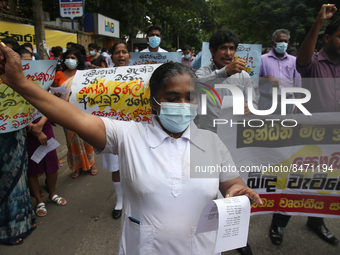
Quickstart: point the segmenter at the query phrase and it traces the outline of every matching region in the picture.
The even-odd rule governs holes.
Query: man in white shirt
[[[231,29],[220,29],[212,35],[209,41],[209,46],[213,59],[212,64],[202,67],[195,72],[200,81],[208,84],[214,88],[216,84],[230,84],[235,85],[243,92],[245,101],[244,106],[244,114],[250,114],[247,100],[248,88],[252,88],[252,104],[257,110],[257,105],[256,94],[249,75],[244,69],[247,63],[246,61],[240,58],[234,59],[234,55],[239,43],[239,38]],[[199,124],[200,128],[209,130],[216,132],[217,127],[213,127],[213,120],[218,118],[221,106],[220,104],[216,105],[210,97],[207,97],[207,115],[201,115],[199,119]],[[232,96],[231,92],[227,89],[217,89],[215,88],[221,99],[225,96]]]
[[[167,52],[167,51],[159,47],[159,46],[161,42],[161,28],[157,26],[150,26],[146,32],[147,36],[146,39],[148,43],[148,47],[145,49],[140,52]]]

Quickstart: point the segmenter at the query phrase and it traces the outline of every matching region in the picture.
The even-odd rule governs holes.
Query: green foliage
[[[301,44],[303,40],[308,32],[321,8],[322,2],[317,0],[250,0],[231,0],[227,1],[221,0],[212,0],[218,11],[215,12],[217,28],[229,28],[235,31],[239,35],[241,42],[248,43],[259,43],[264,45],[262,46],[270,46],[272,33],[277,29],[284,28],[288,29],[291,33],[290,44]],[[332,20],[336,18],[333,16]]]
[[[265,46],[270,46],[272,33],[277,29],[285,28],[291,31],[290,43],[297,45],[302,42],[314,21],[320,9],[323,2],[318,0],[199,0],[123,0],[85,0],[85,13],[99,13],[120,22],[121,37],[134,38],[139,31],[145,31],[151,24],[161,26],[163,38],[169,48],[176,48],[179,40],[179,47],[189,44],[197,50],[201,49],[202,41],[208,41],[212,33],[221,28],[230,28],[238,34],[242,43],[259,43]],[[32,0],[17,0],[18,16],[32,19]],[[51,20],[55,20],[59,15],[58,0],[43,1],[43,10],[49,12]],[[332,19],[340,16],[339,10]]]

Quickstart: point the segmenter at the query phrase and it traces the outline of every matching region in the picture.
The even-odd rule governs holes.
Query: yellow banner
[[[19,94],[2,82],[0,78],[0,133],[6,133],[26,127],[30,123],[37,118],[41,116],[40,112],[37,110]],[[55,78],[56,62],[55,60],[44,60],[32,61],[22,60],[22,67],[24,76],[39,86],[47,90],[52,84]]]
[[[17,40],[20,45],[24,43],[31,43],[36,49],[36,44],[35,37],[34,26],[25,24],[19,24],[1,21],[0,22],[0,40],[7,37],[13,37]],[[67,42],[72,42],[77,43],[77,33],[69,33],[55,30],[51,30],[45,29],[45,33],[47,48],[49,51],[53,47],[60,46],[65,49]]]

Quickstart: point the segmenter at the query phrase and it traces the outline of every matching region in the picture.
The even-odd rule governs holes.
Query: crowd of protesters
[[[67,203],[66,199],[56,194],[56,186],[59,166],[56,150],[50,151],[38,165],[30,159],[35,150],[41,145],[46,145],[48,139],[54,136],[51,122],[47,117],[64,126],[68,150],[67,159],[69,168],[72,172],[71,177],[76,179],[84,170],[95,176],[98,172],[94,158],[94,146],[109,154],[103,154],[103,164],[112,174],[112,180],[117,196],[117,201],[112,214],[113,219],[119,219],[123,214],[123,201],[128,203],[126,212],[133,211],[143,220],[152,222],[152,212],[145,208],[145,212],[139,212],[133,201],[138,205],[142,204],[140,200],[131,197],[132,191],[128,190],[126,195],[129,199],[123,199],[124,190],[121,185],[120,171],[126,171],[132,166],[132,162],[119,163],[118,156],[114,156],[118,150],[118,141],[129,140],[123,133],[125,129],[142,129],[136,124],[118,124],[105,120],[83,114],[84,122],[78,121],[71,124],[70,119],[80,112],[67,104],[71,92],[71,86],[77,70],[104,68],[116,66],[128,66],[130,59],[130,50],[126,41],[119,41],[110,49],[98,47],[94,42],[87,45],[89,57],[83,45],[70,42],[66,45],[67,49],[64,53],[61,46],[52,47],[51,52],[57,63],[57,70],[53,86],[66,88],[69,93],[62,95],[55,95],[66,101],[60,104],[63,109],[71,109],[66,116],[56,112],[35,101],[34,96],[27,96],[32,102],[47,115],[36,120],[23,129],[0,135],[1,188],[0,193],[0,243],[14,245],[23,243],[23,239],[36,228],[35,216],[43,217],[47,215],[47,209],[42,200],[43,193],[39,188],[38,175],[46,175],[46,185],[50,200],[63,207]],[[152,100],[150,99],[155,116],[154,122],[159,124],[153,126],[150,130],[158,134],[162,129],[171,138],[181,139],[189,124],[178,132],[179,123],[171,124],[163,120],[162,109],[169,106],[164,94],[170,87],[181,95],[190,91],[190,78],[194,77],[211,79],[222,78],[224,83],[229,84],[237,78],[237,83],[247,99],[248,87],[252,86],[248,75],[245,71],[246,61],[233,58],[239,42],[238,36],[231,29],[220,29],[210,37],[209,45],[213,60],[209,66],[200,67],[202,52],[197,53],[188,44],[177,50],[161,49],[161,27],[152,26],[146,31],[148,47],[144,49],[135,48],[133,52],[162,52],[173,51],[182,52],[181,65],[177,64],[162,65],[150,80]],[[334,4],[323,5],[313,26],[299,50],[294,47],[289,47],[290,32],[285,29],[278,29],[272,34],[271,48],[264,48],[262,52],[260,74],[260,98],[251,103],[261,111],[271,107],[273,99],[272,88],[279,87],[279,78],[294,78],[294,84],[280,84],[280,86],[302,87],[300,77],[330,78],[339,77],[340,71],[340,20],[336,21],[327,26],[325,33],[325,47],[318,53],[314,52],[321,25],[332,17],[336,10]],[[155,237],[155,244],[161,251],[165,247],[170,250],[163,254],[185,254],[176,252],[188,250],[184,243],[185,234],[179,233],[178,229],[183,229],[183,233],[187,232],[188,223],[176,227],[170,227],[170,213],[158,228],[170,228],[169,233],[160,232],[159,236]],[[224,197],[229,189],[247,190],[250,199],[260,203],[258,195],[241,181],[238,175],[232,176],[218,176],[221,191]],[[269,233],[273,244],[280,245],[283,240],[283,229],[289,221],[289,215],[274,214]],[[39,56],[34,52],[31,44],[19,45],[14,38],[5,38],[1,41],[7,46],[17,52],[22,60],[39,60]],[[335,245],[339,242],[326,227],[322,218],[309,217],[307,225],[327,242]],[[310,112],[339,112],[339,103],[333,109],[326,103],[318,109],[314,108],[317,101],[338,100],[325,92],[312,97]],[[216,132],[208,118],[217,118],[220,108],[208,108],[209,114],[200,119],[200,128]],[[125,236],[126,240],[120,244],[120,250],[131,249],[131,254],[139,254],[129,246],[132,241],[129,236]],[[199,244],[205,254],[210,254],[211,250],[204,245],[213,243],[211,236]],[[189,189],[188,197],[179,203],[172,201],[169,205],[175,204],[181,208],[186,208],[185,204],[193,193]],[[20,94],[21,88],[2,71],[3,76]],[[90,132],[85,132],[82,127],[90,129],[98,128],[95,133],[102,139],[95,141]],[[157,210],[164,214],[167,206],[156,197],[150,197],[165,208]],[[253,254],[249,246],[237,250],[242,254]],[[157,157],[152,150],[145,149],[145,156]],[[180,248],[175,248],[170,245],[172,238],[177,240]],[[36,199],[36,208],[32,208],[30,196]],[[87,128],[85,120],[93,120],[93,126]],[[192,205],[200,212],[204,203]],[[249,114],[248,102],[244,101],[245,114]],[[286,111],[291,114],[297,111],[288,105]],[[167,160],[166,150],[162,149],[158,152]],[[177,84],[179,78],[183,79],[183,88],[179,88]],[[3,48],[3,55],[7,57],[11,56],[8,50]],[[177,102],[192,104],[184,97]],[[222,91],[219,96],[230,95],[229,91]],[[299,98],[300,94],[290,94],[290,98]],[[130,151],[123,151],[122,156],[130,156]],[[152,189],[154,186],[145,187],[141,184],[140,189]],[[218,189],[209,187],[209,192],[214,193]],[[45,95],[52,102],[58,99]],[[209,141],[215,141],[215,136],[209,136]],[[140,178],[144,181],[149,172],[145,171],[145,176]],[[133,163],[142,164],[137,157]],[[42,91],[34,90],[38,95],[43,95]],[[30,83],[25,83],[29,88],[33,89]],[[191,114],[190,123],[196,115]],[[166,187],[166,178],[161,182]],[[178,140],[184,147],[185,141]],[[124,222],[122,228],[129,228]],[[177,196],[167,198],[171,201]],[[109,139],[105,141],[105,132]],[[141,142],[147,142],[143,136]],[[202,131],[203,137],[208,134]],[[113,144],[109,149],[108,142]],[[278,108],[277,113],[282,111]],[[188,110],[192,113],[190,106]],[[171,192],[182,192],[177,190]],[[193,214],[192,209],[188,211]]]

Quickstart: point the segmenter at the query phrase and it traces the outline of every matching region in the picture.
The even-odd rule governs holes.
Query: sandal
[[[67,201],[62,197],[59,197],[57,194],[55,195],[51,198],[51,202],[52,201],[58,205],[64,206],[65,204],[66,206]]]
[[[9,245],[10,245],[10,246],[23,244],[23,240],[21,237],[20,239],[13,243],[8,243],[10,242],[4,244]]]
[[[36,208],[36,215],[40,217],[43,217],[47,215],[47,211],[45,205],[45,203],[39,203]]]
[[[92,168],[91,166],[90,173],[92,176],[97,175],[98,171],[97,167],[95,166],[93,167]]]
[[[78,178],[82,171],[82,169],[78,169],[74,171],[71,175],[72,178],[74,179]]]

